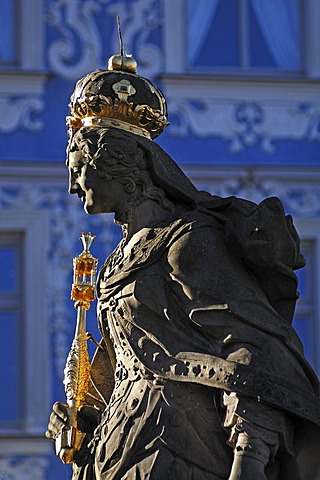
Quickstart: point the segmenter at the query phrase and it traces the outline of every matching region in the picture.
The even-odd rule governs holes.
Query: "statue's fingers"
[[[67,411],[68,405],[64,404],[61,402],[56,402],[53,406],[53,412],[65,422],[69,421],[68,420],[68,415]]]
[[[67,423],[67,421],[62,420],[58,415],[53,412],[50,416],[49,422],[48,429],[52,431],[58,431],[62,429]]]
[[[55,440],[56,436],[54,434],[51,430],[47,429],[45,433],[45,437],[48,439],[53,440]]]
[[[59,415],[54,412],[52,412],[49,419],[48,429],[47,430],[48,434],[46,434],[47,437],[53,439],[51,438],[56,438],[60,433],[67,425],[67,420],[63,420]]]

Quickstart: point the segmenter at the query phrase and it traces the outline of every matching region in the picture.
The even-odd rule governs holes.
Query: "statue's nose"
[[[70,194],[74,194],[78,193],[79,189],[80,188],[78,183],[70,176],[69,181],[69,185],[68,190]]]

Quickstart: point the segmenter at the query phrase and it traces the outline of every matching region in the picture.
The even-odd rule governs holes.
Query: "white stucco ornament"
[[[232,153],[236,154],[250,147],[258,147],[263,153],[272,154],[277,150],[277,141],[305,141],[320,142],[320,88],[316,83],[309,85],[287,82],[269,82],[239,81],[232,79],[222,81],[218,79],[186,79],[179,77],[164,79],[166,89],[171,123],[168,133],[177,137],[184,137],[192,134],[200,138],[217,138],[225,140],[227,149]]]
[[[0,459],[0,480],[44,480],[46,476],[46,472],[48,465],[48,459],[40,457],[35,458],[27,458],[17,462],[9,458],[4,458]]]
[[[43,122],[39,115],[44,109],[44,101],[40,98],[30,98],[26,96],[24,97],[16,98],[8,96],[0,98],[0,109],[1,113],[0,118],[0,133],[10,133],[20,128],[22,128],[34,132],[40,131],[43,126]]]
[[[139,74],[151,78],[160,71],[162,58],[160,47],[150,40],[150,35],[161,23],[162,17],[157,0],[133,0],[129,3],[123,0],[67,0],[52,0],[49,5],[48,22],[58,34],[58,38],[54,39],[48,47],[48,57],[50,66],[56,75],[66,79],[75,81],[88,72],[101,67],[105,68],[106,58],[109,52],[116,52],[119,47],[117,32],[116,15],[120,16],[122,24],[126,50],[130,53],[134,52],[135,57],[139,65]],[[114,20],[112,30],[107,32],[106,37],[99,26],[99,19],[110,17]]]

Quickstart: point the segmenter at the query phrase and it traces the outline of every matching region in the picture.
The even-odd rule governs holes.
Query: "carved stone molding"
[[[43,62],[44,40],[43,7],[44,3],[42,0],[29,0],[26,2],[22,1],[16,2],[14,7],[16,16],[19,20],[19,30],[15,35],[16,45],[16,49],[19,53],[16,59],[16,65],[7,69],[2,65],[0,72],[0,133],[10,133],[18,129],[24,129],[34,132],[42,129],[43,124],[39,114],[44,108],[44,103],[43,98],[45,82],[48,75]]]
[[[231,168],[227,170],[222,168],[213,167],[200,169],[194,168],[185,168],[186,172],[200,190],[207,190],[212,194],[217,195],[222,197],[235,196],[253,201],[259,203],[267,197],[276,196],[281,199],[287,212],[292,214],[297,218],[308,218],[320,216],[320,169],[298,170],[291,169],[283,170],[278,169],[248,168]]]
[[[85,74],[100,67],[106,68],[106,57],[119,51],[119,43],[117,35],[116,15],[120,15],[125,46],[128,53],[133,53],[138,63],[140,74],[151,78],[160,71],[161,57],[160,48],[150,40],[150,34],[161,25],[162,17],[158,0],[134,0],[129,3],[123,0],[70,0],[66,2],[62,0],[52,0],[49,4],[49,9],[47,18],[49,23],[59,34],[59,38],[52,41],[48,49],[49,63],[55,74],[69,80],[76,80]],[[99,27],[98,17],[114,17],[112,31],[105,36]]]
[[[1,480],[44,480],[46,476],[46,471],[48,467],[48,461],[46,458],[36,457],[32,457],[34,458],[25,459],[18,461],[14,461],[10,458],[6,458],[0,459],[0,476]]]
[[[0,120],[0,133],[9,133],[21,128],[34,132],[41,130],[43,127],[43,121],[37,114],[41,113],[44,109],[44,101],[40,98],[30,98],[26,96],[26,97],[15,98],[9,97],[0,98],[0,109],[1,113]]]
[[[257,82],[241,80],[218,80],[213,78],[209,80],[199,78],[165,77],[164,81],[168,98],[169,110],[171,125],[168,133],[174,136],[184,137],[191,134],[201,138],[220,138],[226,141],[229,151],[236,154],[252,146],[258,146],[262,152],[270,154],[274,153],[279,140],[320,142],[320,87],[316,83],[282,82]]]
[[[40,115],[44,109],[44,101],[43,96],[46,77],[45,73],[25,72],[23,73],[19,72],[13,73],[0,72],[0,109],[1,113],[0,120],[0,133],[10,133],[20,128],[35,132],[40,131],[43,127],[43,122]]]

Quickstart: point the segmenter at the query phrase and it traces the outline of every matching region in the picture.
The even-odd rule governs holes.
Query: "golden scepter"
[[[85,433],[81,432],[77,427],[77,413],[80,407],[84,404],[85,398],[90,386],[90,362],[87,344],[87,340],[91,337],[86,333],[86,313],[95,297],[95,279],[98,261],[89,251],[91,245],[95,238],[91,233],[86,234],[82,233],[81,238],[83,245],[83,252],[77,257],[73,258],[73,282],[71,294],[71,298],[77,311],[77,319],[74,338],[72,344],[66,363],[64,374],[64,384],[68,407],[69,422],[67,428],[62,431],[56,440],[56,453],[64,463],[72,463],[75,453],[80,449]]]

